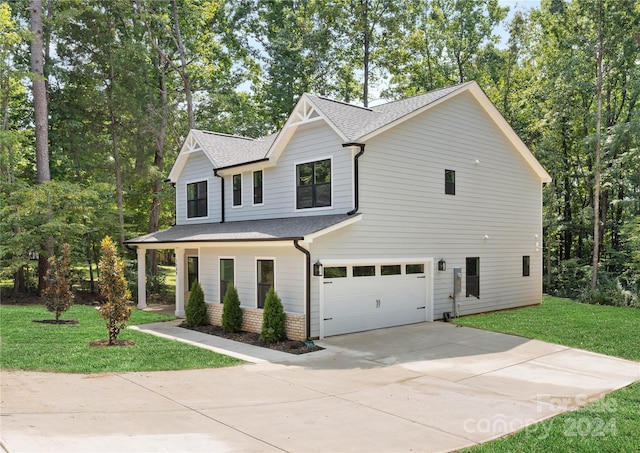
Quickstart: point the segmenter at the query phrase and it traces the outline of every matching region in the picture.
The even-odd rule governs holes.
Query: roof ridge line
[[[334,99],[329,98],[324,96],[311,94],[312,93],[308,93],[309,95],[314,96],[318,98],[323,100],[328,101],[346,106],[368,111],[370,112],[377,113],[379,113],[371,108],[352,104]]]
[[[265,139],[263,138],[257,139],[249,137],[232,134],[228,134],[224,133],[201,130],[193,129],[199,132],[201,132],[205,134],[214,135],[225,137],[241,139],[251,141],[262,141]]]

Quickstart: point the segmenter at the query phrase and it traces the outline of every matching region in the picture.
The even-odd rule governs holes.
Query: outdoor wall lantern
[[[438,271],[446,271],[446,262],[444,259],[440,259],[438,262]]]
[[[313,275],[316,276],[322,276],[323,274],[323,265],[317,260],[313,265]]]

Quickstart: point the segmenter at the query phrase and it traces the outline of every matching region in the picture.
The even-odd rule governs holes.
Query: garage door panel
[[[326,279],[323,286],[324,312],[324,335],[327,336],[426,321],[426,280],[423,274],[400,275],[391,275]]]

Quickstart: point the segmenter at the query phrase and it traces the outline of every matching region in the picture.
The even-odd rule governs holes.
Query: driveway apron
[[[424,323],[328,338],[317,343],[325,350],[297,356],[222,341],[166,323],[139,326],[140,330],[239,356],[253,363],[229,368],[162,372],[114,373],[91,375],[1,371],[0,445],[6,452],[162,452],[166,451],[247,452],[285,451],[290,452],[436,452],[456,450],[499,437],[526,427],[532,435],[544,437],[545,433],[531,424],[599,399],[610,392],[640,380],[640,364],[554,344],[438,322]]]

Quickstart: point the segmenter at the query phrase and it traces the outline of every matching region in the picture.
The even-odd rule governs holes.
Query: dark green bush
[[[200,326],[209,324],[209,320],[208,320],[206,304],[204,300],[204,294],[198,281],[195,281],[192,286],[187,306],[185,310],[186,320],[186,324],[191,327]]]
[[[286,339],[285,322],[286,317],[281,300],[280,299],[272,287],[267,294],[263,311],[263,320],[261,332],[261,339],[268,343],[274,343]]]
[[[233,285],[229,284],[223,300],[222,327],[225,332],[237,332],[241,330],[243,319],[243,313],[240,306],[240,302],[237,291]]]

